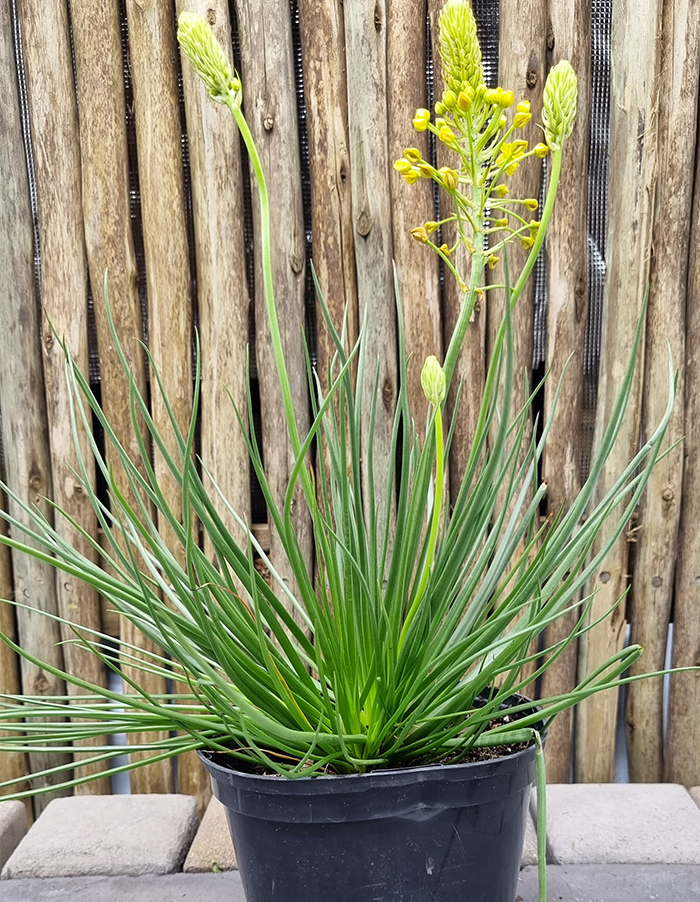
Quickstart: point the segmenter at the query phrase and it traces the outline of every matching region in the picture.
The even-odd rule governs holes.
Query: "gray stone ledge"
[[[16,801],[0,801],[0,872],[27,832],[27,816],[24,802]]]

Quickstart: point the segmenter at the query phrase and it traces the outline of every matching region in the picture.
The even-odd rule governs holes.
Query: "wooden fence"
[[[379,360],[383,404],[378,412],[375,455],[388,445],[398,378],[392,268],[396,260],[405,308],[408,346],[416,361],[443,350],[459,301],[449,280],[442,285],[436,258],[410,240],[409,228],[435,217],[432,192],[425,181],[408,190],[390,165],[410,145],[429,155],[428,139],[411,128],[413,109],[429,104],[427,70],[439,67],[434,45],[441,0],[296,0],[124,0],[0,0],[0,404],[6,480],[30,503],[49,495],[95,536],[96,523],[70,469],[75,463],[60,352],[47,325],[46,314],[94,380],[97,348],[102,402],[122,441],[131,446],[126,390],[99,301],[90,315],[89,292],[99,299],[106,269],[118,330],[139,337],[145,320],[149,344],[182,421],[190,414],[193,324],[200,330],[203,357],[200,454],[242,513],[252,511],[248,463],[223,384],[243,400],[245,347],[254,332],[265,458],[275,492],[282,492],[291,466],[261,302],[259,260],[250,256],[259,226],[238,136],[227,112],[210,104],[192,72],[181,64],[175,40],[176,14],[186,8],[205,15],[242,74],[246,111],[264,162],[274,203],[275,282],[297,409],[308,407],[301,327],[309,311],[307,231],[313,232],[313,261],[337,319],[347,305],[351,331],[369,310],[369,358]],[[633,523],[596,580],[593,618],[609,607],[632,581],[632,591],[609,619],[549,672],[540,690],[548,695],[569,686],[623,644],[626,624],[646,650],[640,666],[649,671],[663,667],[669,621],[675,623],[674,665],[700,664],[700,433],[700,199],[697,142],[700,0],[613,0],[501,0],[499,82],[530,102],[537,121],[546,71],[560,58],[570,58],[579,75],[579,117],[567,148],[560,197],[546,247],[546,365],[554,368],[544,400],[545,411],[565,357],[575,354],[544,463],[551,510],[565,504],[581,483],[584,440],[610,411],[646,286],[652,284],[644,351],[620,443],[604,472],[602,491],[660,414],[666,391],[666,345],[670,343],[680,380],[669,440],[686,439],[658,467]],[[627,721],[631,780],[700,783],[700,677],[685,674],[671,680],[667,743],[662,736],[662,683],[657,680],[629,687]],[[593,17],[610,15],[609,184],[597,407],[583,378],[590,291],[587,232],[591,105],[608,92],[590,62],[606,49],[591,45]],[[548,743],[549,780],[575,780],[612,780],[618,695],[609,692],[559,720]],[[89,626],[121,630],[91,590],[1,547],[0,598],[16,597]],[[0,628],[44,659],[99,682],[106,677],[94,660],[59,642],[62,633],[53,622],[0,603]],[[478,398],[499,306],[495,300],[478,311],[460,368],[473,399]],[[0,647],[0,692],[62,693],[61,683]],[[520,378],[532,367],[535,299],[532,290],[517,310],[517,353]],[[131,776],[134,792],[168,792],[174,788],[170,762],[141,769]],[[178,762],[179,790],[207,799],[205,777],[196,760]],[[460,472],[475,413],[466,402],[453,448],[452,473]],[[530,166],[517,184],[523,196],[538,196],[541,174]],[[135,342],[126,342],[138,384],[144,387],[147,373]],[[26,772],[27,761],[1,756],[2,778]],[[310,524],[298,513],[298,533],[305,555],[312,555]],[[319,331],[316,357],[323,368],[329,345]],[[177,506],[177,494],[166,480],[169,504]],[[110,791],[102,779],[84,791]],[[419,364],[408,374],[417,392]],[[139,642],[125,623],[120,636]],[[165,690],[154,676],[149,690]]]

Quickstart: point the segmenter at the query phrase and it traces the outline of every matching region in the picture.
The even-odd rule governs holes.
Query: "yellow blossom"
[[[408,160],[402,158],[394,162],[394,169],[400,173],[404,174],[411,171],[412,167]]]
[[[457,189],[459,182],[459,176],[456,171],[448,167],[442,167],[438,172],[442,179],[445,188],[449,191],[453,191]]]
[[[404,150],[404,156],[409,163],[420,163],[422,158],[419,150],[415,148],[408,148]]]
[[[428,236],[427,232],[425,228],[421,226],[422,227],[415,227],[410,230],[412,236],[417,242],[425,244],[428,240]]]
[[[547,156],[549,152],[549,145],[539,142],[533,149],[534,154],[538,157],[543,158]]]

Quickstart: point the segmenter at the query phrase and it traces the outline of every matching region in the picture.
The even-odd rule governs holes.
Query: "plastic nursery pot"
[[[200,751],[201,760],[211,776],[214,793],[226,808],[247,902],[494,902],[511,902],[515,898],[530,791],[535,775],[535,747],[501,758],[475,763],[374,771],[366,774],[289,779],[284,777],[253,775],[232,770],[224,756]]]

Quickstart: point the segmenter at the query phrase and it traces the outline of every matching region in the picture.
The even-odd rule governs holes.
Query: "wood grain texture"
[[[300,435],[305,435],[309,426],[308,389],[304,348],[305,298],[305,244],[290,9],[287,0],[250,0],[237,6],[241,49],[244,108],[265,172],[273,212],[272,231],[273,280],[277,311]],[[286,426],[281,394],[273,355],[263,297],[259,211],[256,192],[253,187],[254,234],[256,247],[255,296],[256,351],[262,413],[263,450],[267,475],[277,506],[282,507],[294,461],[294,454]],[[293,504],[292,519],[300,549],[309,571],[313,573],[313,542],[310,516],[299,490]],[[294,593],[297,589],[290,568],[274,531],[271,542],[271,562]]]
[[[38,308],[34,282],[32,216],[20,117],[18,86],[8,4],[0,8],[0,118],[0,260],[0,270],[3,274],[0,295],[0,404],[2,411],[2,445],[4,449],[7,482],[22,504],[38,506],[47,518],[52,516],[45,498],[51,498],[51,465],[44,396]],[[63,659],[58,625],[40,613],[58,614],[54,571],[49,565],[22,554],[12,554],[13,596],[34,610],[16,609],[17,635],[21,646],[49,665],[62,669]],[[65,695],[65,684],[43,669],[22,659],[20,666],[22,693],[32,696]],[[35,753],[30,756],[31,770],[39,770],[70,761],[66,755]],[[20,523],[29,524],[29,519],[16,500],[8,498],[8,510]],[[38,814],[56,793],[36,797],[35,810]],[[43,780],[42,785],[55,784],[60,778],[53,776]],[[32,542],[19,531],[17,538]]]
[[[80,176],[81,168],[75,88],[73,77],[67,4],[63,0],[29,1],[20,5],[26,77],[39,204],[42,304],[45,317],[41,323],[44,382],[50,441],[53,499],[93,539],[96,534],[96,519],[87,493],[74,474],[80,471],[72,433],[69,398],[63,350],[54,338],[53,330],[63,339],[82,372],[88,373],[88,276],[83,225]],[[60,616],[93,630],[102,628],[97,592],[85,583],[56,572],[56,586]],[[98,685],[107,685],[103,664],[94,655],[72,643],[63,646],[66,671]],[[93,562],[97,556],[90,542],[66,518],[56,516],[56,526],[63,538]],[[75,788],[77,793],[110,793],[110,780],[102,779]],[[81,449],[90,484],[94,485],[94,466],[86,435],[82,434]],[[80,776],[106,769],[106,763],[77,771]],[[61,631],[63,640],[75,638],[71,630],[65,626]],[[84,744],[103,744],[99,738]],[[83,692],[69,685],[69,693]]]
[[[410,233],[410,229],[435,219],[432,179],[421,179],[414,185],[407,185],[402,177],[392,169],[390,179],[394,261],[397,269],[406,335],[406,352],[411,357],[408,367],[408,387],[412,416],[420,435],[424,429],[428,412],[428,403],[421,386],[420,375],[426,356],[435,355],[441,362],[443,358],[443,326],[441,312],[438,258],[432,250],[415,242]],[[412,120],[416,108],[427,108],[425,21],[427,13],[427,2],[416,2],[409,16],[403,0],[387,0],[387,87],[389,164],[401,158],[405,148],[418,148],[424,160],[430,160],[427,131],[418,134],[413,127]]]
[[[692,174],[695,162],[698,91],[698,69],[700,65],[700,3],[690,0],[664,3],[661,42],[661,70],[659,90],[658,159],[658,185],[654,216],[642,412],[643,438],[649,435],[664,414],[668,391],[668,351],[669,345],[678,374],[676,403],[663,449],[684,437],[684,368],[686,332],[686,298],[690,229],[693,201]],[[660,670],[664,667],[667,633],[674,591],[674,576],[683,488],[683,447],[678,447],[656,466],[640,505],[633,583],[632,641],[644,646],[644,655],[630,670],[634,674]],[[655,678],[628,686],[626,715],[630,777],[631,782],[660,782],[663,778],[663,681]]]
[[[378,401],[373,449],[375,464],[375,498],[380,508],[378,525],[380,532],[384,527],[384,500],[387,494],[387,469],[390,453],[391,434],[398,384],[395,301],[392,266],[390,167],[387,128],[387,7],[384,0],[359,0],[344,5],[347,70],[353,75],[348,80],[348,110],[351,145],[352,191],[360,318],[367,317],[366,359],[368,365],[362,392],[364,414],[368,423],[376,376],[378,387]],[[362,437],[363,458],[368,451],[369,439],[367,429]]]
[[[10,548],[0,544],[0,631],[12,641],[17,642],[17,634],[15,609],[5,601],[13,598],[14,592]],[[22,692],[19,657],[8,646],[0,641],[0,685],[2,692],[11,695],[18,695]],[[25,777],[29,772],[29,762],[25,754],[2,752],[0,756],[0,783]],[[25,780],[0,790],[0,796],[17,791],[24,791],[30,787]],[[7,510],[7,502],[4,493],[0,490],[0,509]],[[4,520],[0,519],[0,535],[7,535],[7,528]],[[25,803],[28,815],[32,814],[32,803],[29,798]],[[0,434],[0,460],[2,460],[2,447]],[[0,478],[5,478],[5,474],[0,472]]]
[[[192,413],[192,309],[190,272],[185,217],[185,203],[178,85],[176,27],[172,0],[127,0],[126,9],[128,22],[131,71],[134,99],[138,165],[148,304],[149,346],[179,428],[186,436]],[[177,771],[179,791],[196,797],[201,815],[210,797],[210,783],[194,752],[179,758]],[[181,490],[160,453],[154,451],[154,468],[166,502],[177,519],[182,521],[182,497]],[[174,459],[178,460],[177,447],[163,399],[152,383],[151,410],[156,425]],[[159,530],[180,563],[184,564],[184,550],[168,526],[159,519]],[[161,691],[167,691],[164,679]]]
[[[202,358],[201,395],[201,453],[203,461],[234,508],[247,520],[250,512],[250,469],[246,444],[238,425],[228,391],[240,410],[245,412],[247,401],[246,351],[249,333],[249,299],[245,276],[246,267],[243,228],[244,217],[239,133],[228,110],[210,100],[201,82],[185,58],[181,58],[189,153],[195,247],[199,325]],[[178,0],[177,12],[192,11],[206,16],[219,42],[231,56],[231,27],[228,4],[222,0],[215,2]],[[239,529],[220,502],[219,511],[230,530],[236,535]]]
[[[590,7],[584,0],[549,2],[549,64],[554,65],[561,59],[569,59],[578,76],[578,114],[573,133],[566,145],[557,203],[547,236],[547,324],[545,369],[552,367],[544,392],[544,417],[549,415],[562,371],[568,357],[573,352],[542,461],[542,477],[547,483],[547,501],[549,513],[567,508],[581,487],[580,445],[585,334],[588,311],[588,262],[586,214],[590,108]],[[570,710],[559,715],[550,727],[547,742],[547,778],[552,783],[570,782],[573,715]],[[542,677],[541,696],[547,697],[571,690],[576,684],[577,643],[573,642]],[[576,611],[551,626],[545,633],[544,647],[549,647],[570,634],[578,618]]]
[[[683,225],[689,245],[689,260],[685,304],[685,357],[673,360],[684,372],[684,426],[682,491],[670,502],[680,508],[680,521],[676,552],[673,666],[700,666],[700,528],[700,451],[700,356],[700,205],[700,157],[695,158],[695,190],[689,229],[687,220]],[[668,720],[667,754],[664,764],[664,779],[691,787],[700,784],[700,673],[674,675],[671,680]],[[675,113],[697,98],[698,44],[700,40],[700,10],[697,1],[674,5],[677,9],[675,21],[681,32],[673,46]],[[698,118],[688,111],[686,120],[680,127],[684,132],[695,119],[695,130],[686,137],[692,147],[698,140]],[[685,183],[680,196],[686,200],[693,167],[686,162]],[[672,199],[670,186],[663,189],[663,201]],[[694,71],[696,78],[695,84],[687,85],[685,78],[692,77]],[[678,83],[679,67],[683,75]],[[670,254],[675,250],[669,247],[666,252]]]
[[[632,341],[648,279],[657,166],[657,112],[658,40],[661,4],[653,1],[642,6],[624,1],[614,4],[612,28],[611,96],[608,225],[606,243],[607,269],[604,294],[599,387],[593,455],[597,450],[603,430],[608,421],[629,358]],[[609,782],[613,780],[617,694],[610,691],[582,704],[577,712],[575,776],[579,782]],[[601,474],[596,499],[601,497],[637,450],[641,405],[640,392],[644,352],[640,352],[633,388],[620,436]],[[589,616],[596,620],[623,595],[627,585],[628,544],[623,534],[587,590],[597,593]],[[581,638],[578,676],[584,677],[623,646],[626,612],[622,603],[603,624]],[[599,549],[610,532],[611,526],[604,526],[592,553]]]
[[[347,78],[344,45],[343,5],[339,0],[326,0],[322,5],[313,0],[299,0],[300,25],[311,187],[312,255],[320,286],[334,323],[339,331],[347,309],[347,345],[350,350],[357,339],[358,315],[351,186],[350,143],[348,128]],[[323,321],[321,311],[317,309],[317,367],[320,378],[325,386],[328,363],[335,352]]]
[[[71,6],[78,94],[84,223],[90,278],[94,299],[101,373],[102,407],[120,442],[135,462],[140,458],[130,419],[127,380],[118,359],[108,327],[102,289],[105,271],[108,275],[110,302],[115,325],[139,390],[145,395],[146,385],[144,356],[137,340],[141,335],[141,314],[137,290],[137,272],[130,222],[128,161],[119,13],[117,4],[102,4],[97,7],[86,0],[77,0]],[[172,790],[172,768],[169,760],[135,770],[131,778],[132,792],[168,792]],[[152,649],[150,642],[127,621],[122,620],[122,640]],[[159,677],[137,672],[132,675],[150,692],[163,691]],[[119,482],[119,467],[109,449],[106,456],[113,465]]]

